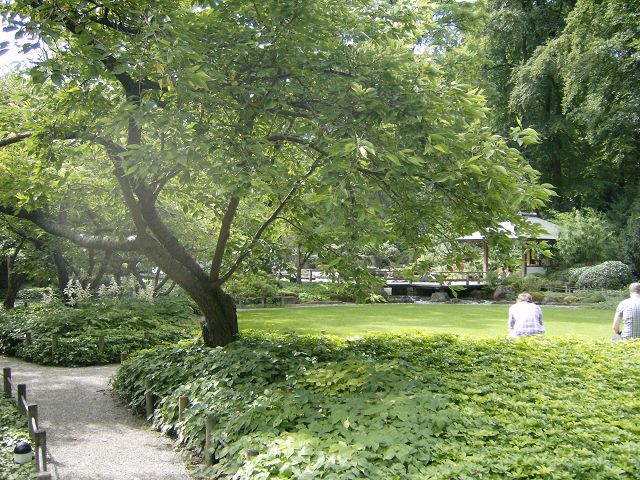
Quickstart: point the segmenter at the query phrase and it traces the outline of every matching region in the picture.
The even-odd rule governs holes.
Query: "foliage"
[[[35,477],[34,463],[30,462],[19,465],[14,462],[13,457],[14,448],[17,442],[23,440],[29,440],[26,417],[19,414],[17,407],[12,400],[0,395],[0,472],[2,480],[29,480]]]
[[[605,215],[590,208],[561,213],[556,213],[553,220],[559,227],[559,238],[556,244],[553,259],[553,263],[561,268],[565,268],[583,264],[590,265],[617,258],[616,252],[617,240],[614,227],[610,224]]]
[[[633,276],[631,270],[628,265],[618,261],[608,261],[594,266],[583,269],[575,285],[580,288],[621,289],[633,281]]]
[[[236,301],[242,298],[256,298],[275,297],[278,291],[278,284],[277,279],[272,275],[258,270],[258,272],[247,272],[240,274],[229,283],[226,290],[228,294],[232,295]]]
[[[144,351],[121,367],[113,386],[133,407],[143,406],[146,379],[158,401],[153,424],[162,430],[175,432],[186,447],[197,454],[203,451],[205,420],[212,415],[216,420],[211,451],[218,463],[201,469],[204,477],[328,479],[359,478],[417,479],[508,478],[605,479],[632,478],[640,475],[637,392],[640,387],[640,353],[635,342],[605,343],[543,339],[471,341],[447,336],[381,336],[347,341],[329,337],[303,337],[247,334],[232,347],[213,349],[187,343]],[[182,422],[177,418],[177,398],[187,394],[190,403]]]
[[[191,294],[205,314],[209,344],[227,344],[234,336],[233,314],[221,315],[221,287],[253,257],[270,258],[290,231],[322,243],[314,251],[343,278],[358,278],[361,254],[390,241],[425,248],[493,224],[496,218],[518,221],[518,212],[541,208],[553,193],[550,185],[537,182],[539,175],[513,146],[537,141],[532,129],[514,128],[509,139],[494,134],[487,126],[488,111],[482,93],[475,87],[451,81],[428,54],[417,54],[415,47],[432,28],[428,1],[369,2],[364,0],[252,1],[241,0],[185,2],[163,0],[147,3],[106,0],[92,8],[85,1],[45,2],[14,0],[0,2],[0,13],[28,50],[43,47],[47,54],[25,74],[9,76],[0,86],[0,138],[26,135],[0,149],[0,212],[19,216],[87,248],[130,251],[146,256]],[[85,235],[98,223],[100,234]],[[67,211],[67,221],[58,220]]]
[[[528,274],[523,277],[519,275],[512,275],[503,279],[502,282],[505,285],[512,285],[515,289],[517,293],[524,292],[530,292],[539,291],[542,285],[545,281],[545,277],[539,274]]]
[[[548,274],[549,279],[553,281],[558,281],[575,285],[575,284],[582,273],[590,267],[584,266],[582,267],[574,267],[563,270],[559,270],[553,271]]]
[[[581,298],[580,302],[585,304],[592,303],[602,303],[606,301],[607,299],[603,293],[599,292],[595,292],[587,295],[582,298]]]
[[[532,291],[531,294],[532,298],[535,303],[542,303],[545,297],[545,296],[544,292],[538,291]]]
[[[635,275],[640,277],[640,195],[636,195],[633,203],[623,222],[624,227],[621,232],[619,240],[621,245],[621,255],[624,262],[630,265]]]
[[[343,285],[332,283],[316,283],[310,282],[308,283],[293,283],[284,285],[281,293],[291,294],[296,295],[301,302],[341,301],[355,301],[356,298],[345,293],[345,289]]]
[[[56,302],[48,305],[36,304],[0,312],[0,353],[19,357],[37,363],[51,365],[77,366],[119,362],[121,352],[130,352],[161,343],[192,336],[197,323],[194,316],[193,303],[186,299],[176,296],[158,298],[151,303],[140,299],[89,301],[81,302],[74,309]],[[59,335],[55,357],[52,353],[52,335]],[[104,352],[100,353],[98,349],[98,336],[104,336]],[[31,332],[32,341],[29,346],[24,342],[26,332]],[[150,335],[148,341],[143,337],[146,332]]]

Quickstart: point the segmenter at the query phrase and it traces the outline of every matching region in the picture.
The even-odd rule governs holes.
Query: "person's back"
[[[614,318],[614,322],[613,327],[614,333],[619,334],[623,339],[640,338],[640,283],[632,283],[629,287],[630,296],[618,304]]]
[[[517,337],[541,334],[545,332],[542,319],[542,312],[539,306],[533,303],[530,293],[523,292],[517,297],[517,302],[509,308],[509,319],[508,324],[510,331],[509,337]]]

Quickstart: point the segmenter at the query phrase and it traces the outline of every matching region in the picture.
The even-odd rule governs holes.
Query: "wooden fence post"
[[[285,296],[281,296],[281,305],[284,306],[285,306]]]
[[[151,392],[151,383],[149,379],[145,379],[145,403],[146,417],[148,422],[153,416],[154,409],[153,396]]]
[[[25,346],[27,346],[31,345],[32,341],[32,336],[31,332],[26,332],[24,342]]]
[[[52,356],[55,357],[58,347],[58,336],[53,334],[51,342],[51,346]]]
[[[35,433],[37,429],[38,423],[38,408],[37,404],[29,404],[27,412],[28,426],[30,438],[33,440],[35,439]]]
[[[36,472],[43,472],[47,470],[46,447],[46,432],[43,430],[37,430],[34,435],[35,435],[35,453],[36,457],[35,462]]]
[[[24,407],[24,403],[26,402],[26,384],[18,384],[17,387],[17,400],[18,408],[21,414],[25,415],[28,413],[27,412]]]
[[[4,396],[8,398],[12,398],[11,369],[10,367],[4,367],[3,370],[3,380]]]
[[[187,406],[188,401],[188,397],[186,396],[180,396],[179,399],[179,421],[183,421],[184,413],[185,410]]]
[[[104,352],[104,344],[105,340],[104,335],[100,335],[98,338],[98,348],[99,354],[103,354]]]
[[[215,427],[217,423],[217,419],[211,416],[207,418],[205,432],[205,446],[204,455],[205,465],[213,465],[213,458],[210,452],[211,444],[211,438],[212,432]]]

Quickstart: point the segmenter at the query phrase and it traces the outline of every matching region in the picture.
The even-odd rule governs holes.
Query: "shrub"
[[[118,362],[121,352],[130,352],[168,341],[175,341],[193,335],[197,323],[192,302],[181,296],[159,297],[152,302],[140,299],[85,301],[72,308],[58,303],[46,305],[33,304],[26,308],[19,308],[0,312],[0,353],[15,356],[38,363],[50,365],[76,366]],[[52,335],[58,335],[58,346],[54,355],[51,347]],[[98,349],[98,336],[104,336],[104,350],[101,354]],[[27,332],[31,333],[32,340],[28,346],[24,340]],[[144,338],[145,331],[149,333],[149,339]]]
[[[13,450],[17,442],[23,440],[29,440],[26,418],[19,414],[17,407],[12,400],[4,397],[0,394],[0,478],[8,480],[29,480],[35,478],[34,462],[30,462],[19,465],[13,462]]]
[[[592,267],[587,267],[583,269],[578,278],[575,285],[579,288],[621,289],[630,283],[633,279],[631,269],[624,263],[617,261],[608,261]]]
[[[234,278],[225,285],[225,291],[237,301],[243,298],[251,298],[256,299],[275,297],[279,288],[277,280],[274,276],[261,271],[257,272],[250,272],[244,273]]]
[[[614,234],[615,230],[611,225],[604,214],[589,208],[581,210],[574,210],[570,212],[557,213],[554,218],[554,222],[560,227],[559,238],[555,246],[555,252],[552,261],[561,268],[578,264],[593,264],[617,257],[617,242]]]
[[[541,303],[544,301],[545,295],[543,292],[539,291],[533,291],[535,292],[531,292],[531,294],[532,298],[535,303]]]
[[[582,266],[580,267],[574,267],[567,270],[567,279],[570,283],[575,284],[579,281],[578,280],[582,274],[591,268],[590,266]]]
[[[199,467],[204,478],[412,479],[511,478],[640,478],[637,426],[640,422],[640,412],[631,400],[636,397],[640,373],[640,351],[632,341],[615,344],[567,340],[524,339],[519,341],[458,339],[452,336],[384,335],[348,341],[326,336],[318,337],[245,333],[242,339],[227,348],[208,349],[195,342],[143,351],[122,366],[114,381],[114,389],[135,408],[144,406],[145,379],[158,400],[153,424],[162,430],[175,432],[180,442],[197,455],[203,451],[205,419],[213,414],[218,421],[213,432],[214,443],[210,451],[217,463]],[[177,398],[186,394],[190,404],[181,422],[178,418]]]
[[[604,294],[598,292],[588,294],[581,299],[581,303],[585,303],[589,304],[596,303],[601,303],[607,301],[607,299]]]
[[[526,291],[528,292],[539,291],[541,287],[544,282],[544,276],[537,274],[529,274],[523,277],[519,275],[513,275],[504,279],[503,284],[513,286],[516,292],[522,292]]]
[[[563,302],[566,303],[571,304],[578,303],[580,300],[580,298],[576,296],[572,295],[568,295],[563,298]]]

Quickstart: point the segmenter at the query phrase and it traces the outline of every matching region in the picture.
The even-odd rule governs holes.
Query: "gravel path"
[[[75,480],[186,480],[190,478],[184,465],[173,450],[171,441],[148,428],[142,419],[132,416],[108,386],[109,380],[116,370],[117,365],[76,368],[44,367],[0,355],[0,367],[11,367],[14,384],[26,383],[28,403],[37,403],[40,421],[47,434],[49,468],[54,479]]]

